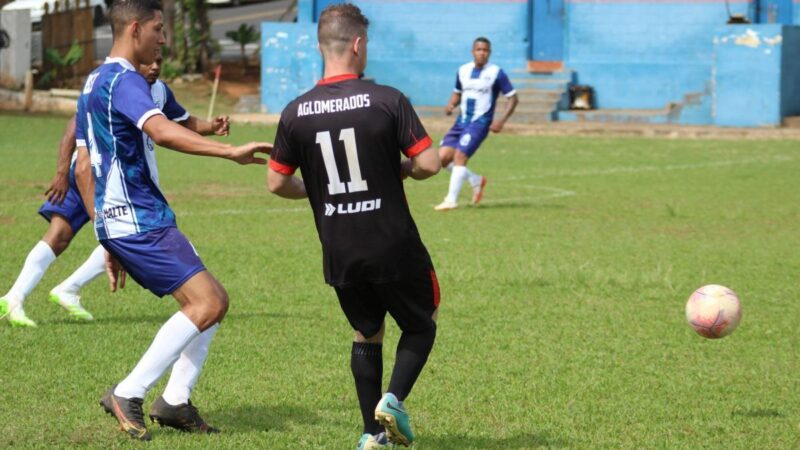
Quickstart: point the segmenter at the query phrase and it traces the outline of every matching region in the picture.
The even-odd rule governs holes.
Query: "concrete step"
[[[548,109],[543,109],[539,110],[521,111],[516,111],[508,121],[512,123],[533,123],[552,122],[555,117],[556,111]]]
[[[546,79],[562,81],[572,81],[574,75],[574,71],[567,69],[561,71],[545,73],[538,73],[530,72],[525,69],[514,69],[508,74],[515,79]]]
[[[565,91],[559,90],[529,88],[528,88],[524,88],[516,90],[520,101],[540,101],[544,100],[551,101],[558,101],[565,93]]]
[[[566,91],[570,82],[566,80],[555,80],[547,78],[540,79],[538,78],[515,78],[511,79],[512,85],[517,89],[528,89],[551,90]]]
[[[522,113],[536,113],[544,111],[550,111],[550,112],[558,110],[558,101],[552,101],[550,102],[534,102],[528,103],[524,102],[520,102],[515,110],[515,114]]]

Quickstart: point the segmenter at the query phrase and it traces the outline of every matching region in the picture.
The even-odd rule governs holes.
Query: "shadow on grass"
[[[134,316],[107,316],[95,317],[95,320],[88,322],[79,321],[66,317],[44,322],[53,325],[101,326],[111,324],[154,323],[162,324],[170,318],[174,312],[164,313],[166,314]],[[299,315],[270,313],[262,312],[239,312],[226,315],[226,320],[233,319],[237,321],[260,319],[287,319],[308,318],[313,317],[309,315],[304,317]]]
[[[306,424],[319,423],[322,419],[310,410],[299,406],[280,404],[282,405],[246,405],[208,412],[209,417],[214,417],[215,422],[226,433],[279,430],[285,429],[288,424]]]
[[[468,448],[477,448],[489,450],[524,449],[544,447],[566,447],[570,444],[567,440],[550,436],[545,433],[531,433],[499,438],[469,436],[464,434],[436,436],[420,435],[419,443],[421,448],[440,450]]]
[[[737,416],[753,418],[773,418],[784,417],[784,414],[777,410],[773,409],[753,409],[749,410],[741,410],[733,411],[731,415],[733,416]]]

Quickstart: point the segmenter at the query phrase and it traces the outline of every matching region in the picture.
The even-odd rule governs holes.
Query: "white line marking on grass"
[[[772,163],[794,161],[794,158],[787,156],[780,155],[770,158],[753,158],[737,160],[728,160],[704,163],[686,164],[674,164],[662,166],[623,166],[600,169],[592,169],[546,173],[547,174],[515,176],[496,180],[500,182],[509,182],[522,180],[539,179],[553,177],[578,177],[623,174],[633,174],[647,172],[674,171],[679,170],[689,170],[713,167],[725,167],[739,165],[745,165],[761,163]]]
[[[536,190],[541,190],[549,193],[541,195],[522,197],[498,198],[487,199],[482,201],[481,204],[490,204],[494,205],[523,202],[531,202],[565,197],[576,196],[577,192],[550,186],[526,185],[520,185],[515,187]]]

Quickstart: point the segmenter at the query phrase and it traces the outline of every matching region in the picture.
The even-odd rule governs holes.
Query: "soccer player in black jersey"
[[[328,6],[320,16],[318,28],[319,47],[324,60],[324,78],[310,91],[291,102],[282,113],[270,162],[268,185],[273,193],[286,198],[309,198],[322,246],[325,279],[336,291],[342,309],[355,331],[350,362],[364,423],[359,450],[389,447],[387,441],[408,446],[414,439],[403,403],[427,360],[435,339],[439,289],[432,263],[411,216],[403,188],[403,178],[425,179],[436,174],[441,166],[432,142],[407,99],[398,90],[358,79],[366,66],[368,21],[357,7],[348,3]],[[388,311],[403,331],[397,347],[396,362],[386,394],[382,396],[382,346],[385,316]],[[302,172],[302,179],[292,176],[297,168]],[[401,152],[407,157],[401,163]]]

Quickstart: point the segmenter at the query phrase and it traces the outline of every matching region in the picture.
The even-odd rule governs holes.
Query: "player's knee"
[[[442,146],[439,150],[439,155],[441,163],[442,166],[445,167],[452,162],[453,156],[452,152],[449,148],[443,147]]]
[[[207,317],[212,321],[216,323],[222,320],[227,312],[229,305],[229,297],[223,288],[221,291],[217,292],[210,300],[206,302]]]
[[[469,158],[467,155],[461,152],[456,152],[456,153],[453,158],[453,162],[457,165],[462,166],[466,166]]]
[[[361,343],[382,343],[383,341],[385,330],[385,324],[382,323],[380,326],[376,326],[368,329],[360,330],[356,330],[354,337],[354,342]]]
[[[71,232],[67,233],[63,232],[64,233],[55,233],[46,235],[43,240],[52,250],[55,255],[58,256],[66,250],[72,240],[72,236]]]
[[[229,298],[227,293],[223,290],[222,294],[219,298],[218,302],[219,308],[218,321],[221,321],[224,316],[226,315],[229,308]]]

